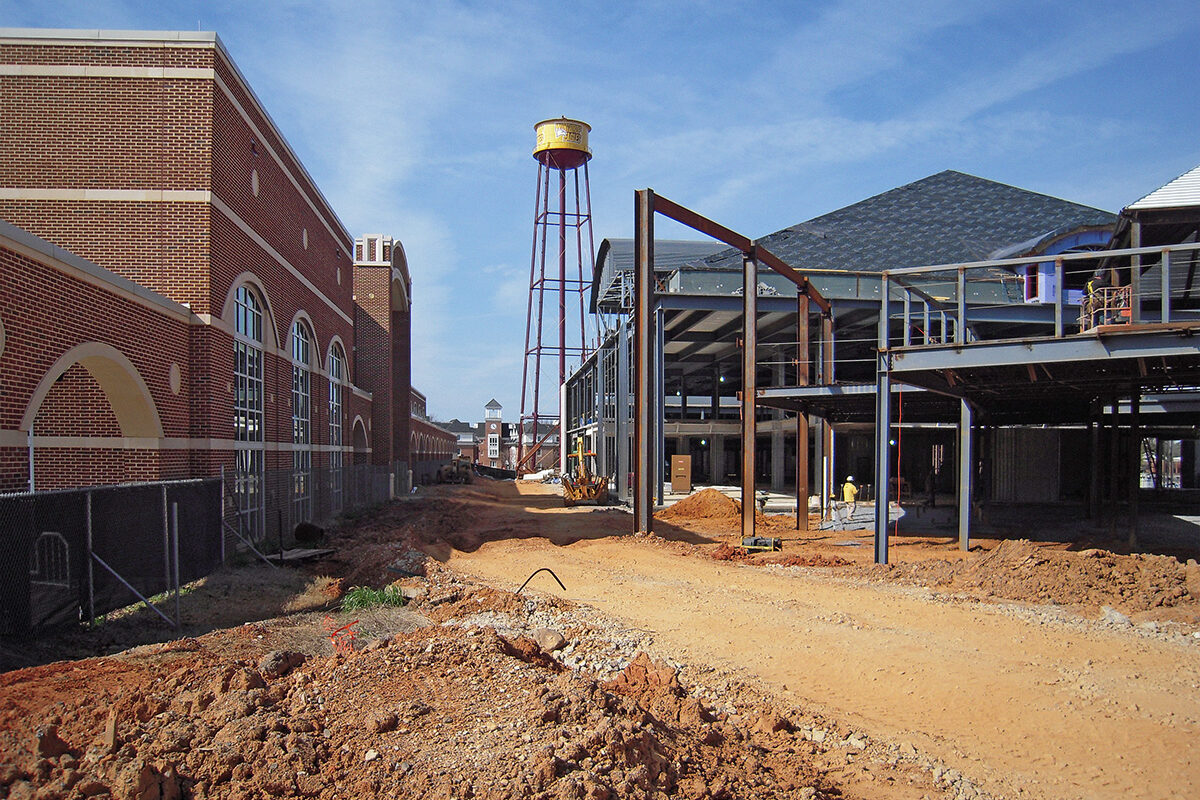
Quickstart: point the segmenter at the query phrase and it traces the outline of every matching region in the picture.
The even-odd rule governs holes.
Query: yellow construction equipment
[[[595,452],[583,450],[582,437],[578,442],[575,452],[568,454],[568,471],[562,477],[563,497],[564,505],[568,507],[585,502],[593,502],[600,506],[607,503],[609,494],[607,477],[594,474],[588,463],[589,458],[595,459]]]

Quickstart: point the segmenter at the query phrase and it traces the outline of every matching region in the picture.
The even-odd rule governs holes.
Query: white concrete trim
[[[329,365],[332,352],[335,345],[341,350],[343,366],[343,376],[339,383],[344,386],[352,386],[353,382],[353,376],[350,369],[351,368],[349,351],[341,337],[335,333],[331,337],[327,345],[322,365],[324,371],[327,379],[332,380],[329,374]]]
[[[212,80],[215,76],[215,70],[207,68],[126,67],[112,66],[82,65],[19,65],[5,64],[0,66],[0,76],[39,77],[70,77],[134,79],[185,79]]]
[[[103,389],[122,430],[137,433],[162,435],[163,427],[154,399],[143,377],[129,359],[118,349],[106,343],[93,341],[80,344],[67,351],[46,371],[33,392],[19,424],[19,430],[29,431],[35,424],[37,414],[46,397],[60,376],[76,363],[83,365]]]
[[[0,200],[65,201],[151,202],[210,203],[211,192],[204,190],[141,190],[60,188],[0,187]]]
[[[247,443],[229,439],[173,437],[98,437],[76,436],[34,436],[34,450],[74,448],[129,450],[186,450],[231,451],[254,443],[257,449],[273,452],[286,452],[301,449],[324,453],[335,452],[351,453],[356,450],[349,443],[338,446],[324,444],[298,445],[288,442]],[[0,430],[0,447],[18,447],[24,449],[28,447],[28,433],[24,430]]]
[[[0,219],[0,245],[18,254],[84,282],[135,302],[156,312],[183,322],[190,322],[195,318],[187,307],[113,272],[107,270],[68,251]]]
[[[0,44],[16,44],[32,46],[90,46],[103,45],[157,48],[191,47],[210,50],[219,39],[213,31],[144,31],[89,29],[67,29],[0,27]]]
[[[294,266],[271,246],[217,196],[213,195],[211,199],[212,207],[222,213],[276,261],[287,270],[318,298],[350,325],[354,326],[354,320],[322,292]]]

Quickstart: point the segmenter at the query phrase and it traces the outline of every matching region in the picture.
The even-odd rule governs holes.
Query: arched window
[[[329,442],[331,447],[329,461],[332,512],[337,513],[342,507],[344,454],[341,448],[343,444],[343,384],[345,369],[344,353],[339,345],[335,344],[330,348],[328,360],[328,380]]]
[[[264,530],[263,513],[264,428],[263,423],[263,303],[247,284],[237,287],[235,295],[234,435],[235,443],[235,490],[244,527],[252,541],[260,541]]]
[[[312,335],[304,323],[298,319],[293,325],[290,338],[293,367],[292,395],[293,463],[292,524],[311,520],[311,369]]]

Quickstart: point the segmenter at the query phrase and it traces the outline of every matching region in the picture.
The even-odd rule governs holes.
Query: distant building
[[[412,387],[410,394],[411,400],[410,424],[411,428],[410,461],[414,484],[428,484],[436,478],[438,467],[448,462],[457,452],[457,435],[446,426],[432,421],[428,416],[425,395]]]
[[[493,398],[485,407],[484,420],[482,424],[482,435],[483,449],[480,463],[495,468],[511,468],[512,464],[505,451],[504,442],[507,437],[502,417],[503,406]]]

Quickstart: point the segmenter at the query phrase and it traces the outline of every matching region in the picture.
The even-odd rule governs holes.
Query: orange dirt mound
[[[740,514],[740,504],[715,489],[706,488],[657,513],[655,517],[661,519],[726,519],[737,518]]]
[[[748,561],[749,557],[746,551],[739,547],[735,547],[723,542],[714,550],[710,553],[710,557],[716,560],[723,561]]]

